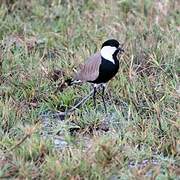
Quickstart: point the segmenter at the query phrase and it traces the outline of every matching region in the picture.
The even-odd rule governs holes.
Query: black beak
[[[124,49],[123,49],[119,47],[117,50],[122,54],[123,52],[124,54]]]

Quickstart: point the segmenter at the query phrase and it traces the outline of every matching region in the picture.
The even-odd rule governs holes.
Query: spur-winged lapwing
[[[104,97],[105,85],[109,80],[113,78],[118,71],[119,67],[119,62],[117,57],[118,53],[122,54],[124,51],[120,46],[119,42],[117,40],[113,39],[109,39],[102,44],[101,50],[88,58],[86,62],[82,65],[80,65],[80,69],[72,80],[68,80],[68,84],[70,85],[78,83],[87,82],[93,83],[94,91],[93,95],[94,105],[96,108],[96,95],[98,83],[102,86],[102,94],[101,94],[105,110],[106,111],[107,111],[105,102]]]

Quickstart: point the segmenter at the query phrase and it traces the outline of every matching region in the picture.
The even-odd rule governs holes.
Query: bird
[[[124,52],[124,50],[116,39],[108,39],[102,44],[101,49],[101,50],[92,55],[88,58],[87,59],[84,64],[79,65],[79,69],[74,76],[74,78],[70,79],[67,80],[68,85],[71,85],[80,83],[84,83],[88,82],[93,84],[93,96],[94,108],[96,108],[96,99],[97,87],[100,85],[102,87],[102,91],[101,95],[105,111],[106,113],[107,111],[106,105],[104,97],[106,83],[114,77],[117,73],[119,69],[119,65],[118,54],[122,55]]]

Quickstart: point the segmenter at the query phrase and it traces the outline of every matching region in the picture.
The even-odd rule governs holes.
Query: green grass
[[[177,179],[180,175],[179,157],[180,149],[180,120],[179,115],[180,107],[178,102],[180,95],[179,73],[180,41],[180,14],[180,3],[175,0],[170,1],[126,0],[114,0],[110,1],[102,0],[96,1],[84,0],[80,1],[32,0],[26,2],[21,0],[13,1],[0,0],[0,7],[0,127],[0,178],[33,179],[136,179]],[[81,108],[66,118],[64,122],[60,122],[56,119],[49,118],[46,127],[42,122],[41,113],[61,111],[71,107],[83,97],[89,93],[90,85],[68,87],[64,84],[65,80],[72,76],[75,69],[91,54],[100,49],[102,43],[109,38],[117,38],[123,45],[126,53],[121,57],[119,74],[108,85],[106,99],[108,103],[108,116],[104,115],[102,102],[99,96],[97,112],[93,110],[92,98]],[[55,148],[54,137],[64,138],[68,145],[62,149]],[[104,121],[110,121],[109,131],[105,132],[100,128]],[[76,128],[72,136],[69,132],[70,128]],[[145,160],[149,160],[146,164],[142,165]],[[54,77],[57,72],[58,80]],[[43,133],[48,134],[44,139]]]

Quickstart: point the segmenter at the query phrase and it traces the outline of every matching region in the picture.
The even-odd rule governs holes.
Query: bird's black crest
[[[113,39],[110,39],[106,41],[102,44],[102,47],[107,46],[112,46],[118,48],[119,46],[119,42],[117,40]]]

